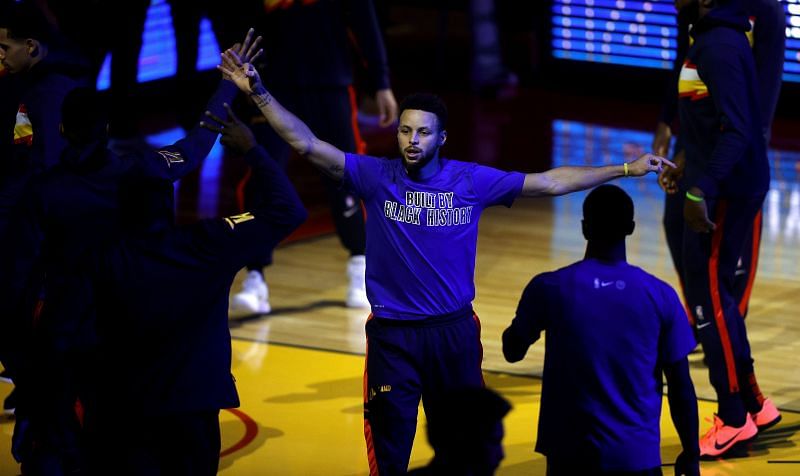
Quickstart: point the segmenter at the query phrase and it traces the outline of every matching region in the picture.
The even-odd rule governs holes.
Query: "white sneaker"
[[[269,302],[269,294],[268,287],[260,272],[254,270],[249,272],[242,284],[242,290],[232,296],[229,310],[231,314],[266,314],[270,313],[271,309]]]
[[[364,255],[357,255],[351,257],[348,263],[347,272],[349,279],[349,286],[346,298],[346,306],[352,308],[371,308],[370,304],[367,298],[365,281],[366,259]]]

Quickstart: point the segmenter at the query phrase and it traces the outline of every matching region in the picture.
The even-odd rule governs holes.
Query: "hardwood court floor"
[[[242,401],[241,409],[221,412],[221,422],[223,455],[220,462],[220,475],[242,476],[261,475],[336,476],[367,475],[367,469],[362,417],[361,390],[363,360],[362,356],[237,339],[233,341],[233,368]],[[514,408],[505,420],[506,434],[504,441],[506,457],[497,475],[544,475],[545,463],[542,456],[533,452],[539,404],[540,380],[498,373],[486,373],[487,384],[500,392],[512,402]],[[763,475],[778,476],[797,474],[800,453],[799,445],[800,413],[784,412],[784,419],[778,426],[766,432],[750,446],[749,457],[717,462],[702,462],[702,469],[705,476]],[[667,476],[673,471],[670,465],[680,450],[680,444],[669,419],[665,399],[662,420],[662,455]],[[11,460],[8,450],[14,421],[3,418],[0,422],[0,475],[17,475],[18,467]],[[411,458],[411,467],[424,465],[433,454],[424,439],[424,417],[418,423],[418,437]],[[712,410],[712,403],[700,402],[701,412],[708,415]],[[0,384],[0,398],[10,390],[10,384]]]

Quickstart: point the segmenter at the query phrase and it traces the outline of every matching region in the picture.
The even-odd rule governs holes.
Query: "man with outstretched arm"
[[[562,167],[542,173],[525,174],[442,158],[438,151],[447,141],[445,104],[435,95],[415,94],[401,103],[397,137],[402,159],[385,159],[346,153],[317,138],[304,123],[284,108],[263,88],[258,73],[248,64],[240,62],[235,52],[227,51],[220,69],[250,95],[275,131],[301,155],[363,199],[367,212],[367,293],[373,310],[366,326],[368,351],[364,392],[365,430],[371,474],[394,475],[406,472],[416,427],[417,409],[421,397],[425,404],[450,389],[467,386],[482,386],[480,330],[479,321],[472,308],[478,220],[484,208],[502,204],[509,207],[517,197],[554,196],[591,187],[618,177],[639,176],[658,171],[669,161],[647,153],[632,163],[601,167]]]

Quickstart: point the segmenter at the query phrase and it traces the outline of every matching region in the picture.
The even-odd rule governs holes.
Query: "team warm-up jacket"
[[[239,402],[231,372],[231,351],[227,312],[230,287],[236,273],[250,261],[259,259],[305,220],[306,213],[298,196],[285,174],[261,147],[257,146],[246,154],[245,160],[252,166],[254,185],[261,189],[260,198],[248,212],[235,216],[203,221],[141,236],[127,238],[93,257],[90,271],[97,305],[97,328],[99,340],[98,376],[102,376],[103,387],[98,390],[99,407],[102,415],[119,413],[128,419],[133,414],[154,415],[209,410],[239,406]]]
[[[75,87],[88,84],[88,69],[75,57],[56,49],[51,49],[47,56],[27,72],[3,77],[1,85],[3,98],[0,102],[0,124],[4,138],[0,142],[0,239],[4,235],[14,210],[18,203],[25,187],[33,175],[56,165],[66,142],[59,132],[59,124],[61,120],[61,105],[66,94]]]
[[[781,86],[785,49],[785,34],[786,18],[783,5],[777,0],[750,0],[744,4],[754,28],[750,33],[758,83],[761,117],[765,135],[768,141],[771,122],[775,112]],[[689,46],[689,34],[690,26],[679,13],[678,24],[677,49],[672,72],[659,120],[673,126],[678,112],[678,93],[679,78]]]
[[[346,87],[353,83],[352,52],[348,31],[352,33],[360,57],[366,63],[368,87],[374,90],[389,88],[388,66],[381,34],[377,27],[373,2],[369,0],[291,0],[279,2],[268,0],[264,24],[260,29],[264,37],[264,68],[271,73],[265,76],[268,86],[273,88]],[[297,51],[305,52],[298,56]]]
[[[734,9],[721,7],[713,10],[697,22],[691,32],[694,41],[687,54],[680,78],[680,117],[683,143],[686,149],[686,167],[685,176],[687,189],[697,185],[709,198],[726,197],[751,197],[765,194],[769,185],[769,169],[766,157],[766,146],[763,134],[754,59],[745,33],[750,27],[747,17]]]
[[[214,144],[217,134],[197,125],[182,139],[170,146],[131,156],[119,156],[107,149],[104,140],[80,149],[70,146],[64,150],[58,165],[32,180],[24,193],[8,234],[0,278],[0,319],[11,320],[11,328],[24,333],[37,301],[43,297],[44,301],[37,327],[41,336],[49,340],[55,350],[69,348],[80,335],[78,321],[65,310],[81,308],[80,297],[67,290],[86,252],[119,238],[124,231],[132,229],[157,229],[172,225],[174,196],[172,182],[197,169]],[[206,106],[218,115],[224,115],[223,103],[231,102],[238,90],[231,81],[223,81]],[[8,336],[15,343],[23,342],[16,336]]]

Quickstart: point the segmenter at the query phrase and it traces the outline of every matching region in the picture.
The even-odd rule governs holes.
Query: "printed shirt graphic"
[[[26,106],[24,104],[20,104],[16,117],[16,120],[14,128],[14,144],[21,144],[31,146],[33,139],[33,130],[31,122],[29,118]]]
[[[407,176],[401,159],[383,159],[346,153],[344,184],[362,198],[367,210],[367,257],[366,286],[373,313],[378,317],[410,320],[451,313],[469,307],[474,297],[474,272],[479,217],[485,207],[502,204],[509,207],[521,192],[524,174],[499,170],[477,164],[441,159],[441,169],[435,176],[423,181],[413,181]]]

